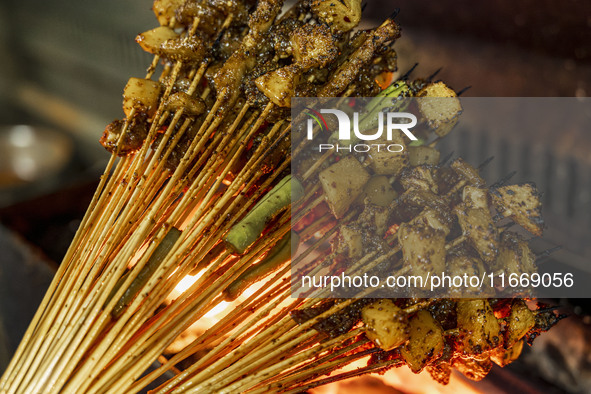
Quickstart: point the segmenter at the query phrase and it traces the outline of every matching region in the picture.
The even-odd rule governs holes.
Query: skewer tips
[[[427,81],[431,82],[435,76],[436,76],[442,71],[443,67],[441,67],[438,69],[433,73],[429,76],[427,77]]]
[[[387,19],[393,20],[394,19],[397,17],[400,11],[400,8],[396,8],[389,16]]]
[[[444,166],[450,161],[453,156],[455,152],[453,151],[452,151],[442,159],[441,160],[439,164],[439,167],[443,167]]]
[[[415,70],[419,63],[418,62],[414,64],[406,73],[402,75],[399,79],[404,80],[408,79],[408,78],[413,71]]]
[[[479,171],[485,168],[494,158],[494,156],[491,156],[488,158],[477,167],[479,168],[477,168]]]
[[[549,256],[559,250],[563,248],[562,247],[561,245],[555,247],[547,249],[543,251],[536,253],[536,258],[540,258]]]
[[[509,181],[512,177],[516,175],[517,171],[513,171],[508,174],[500,179],[492,185],[490,186],[493,188],[499,187],[502,186]]]
[[[469,90],[472,86],[470,85],[462,89],[458,92],[457,91],[457,96],[459,97],[464,93]]]

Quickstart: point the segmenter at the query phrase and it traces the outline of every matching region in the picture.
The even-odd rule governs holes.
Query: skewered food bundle
[[[393,15],[376,28],[355,31],[361,17],[361,1],[301,0],[283,13],[281,0],[155,0],[153,8],[161,26],[137,35],[138,44],[155,57],[144,78],[132,77],[123,90],[123,119],[108,124],[100,141],[112,155],[93,200],[51,286],[0,384],[0,392],[136,392],[165,374],[166,380],[153,392],[295,392],[344,378],[407,364],[416,373],[426,368],[437,381],[448,382],[452,367],[477,380],[485,376],[493,362],[504,366],[519,356],[523,344],[559,320],[550,310],[534,310],[521,299],[373,298],[370,289],[347,299],[291,298],[290,264],[310,274],[347,260],[358,273],[391,269],[423,275],[448,265],[478,272],[484,269],[535,270],[534,257],[525,240],[495,223],[507,216],[535,235],[542,231],[539,198],[533,184],[487,186],[476,170],[461,159],[442,161],[434,144],[452,130],[462,109],[454,91],[441,82],[426,79],[389,81],[396,70],[394,43],[401,33]],[[375,155],[361,162],[357,156],[330,153],[308,157],[303,152],[304,141],[292,141],[292,97],[374,97],[391,100],[407,97],[452,97],[443,110],[427,100],[419,108],[426,127],[419,144],[407,144],[402,137],[396,139],[405,149],[401,155]],[[168,350],[192,325],[223,305],[232,305],[213,323],[171,354]],[[354,361],[370,357],[366,368],[325,376]],[[305,164],[290,175],[290,164],[298,154]],[[323,210],[331,213],[308,227],[309,220]],[[173,293],[189,277],[194,281],[180,294]],[[310,246],[296,257],[291,256],[301,243]],[[331,249],[320,248],[328,239],[335,239]],[[367,110],[375,114],[385,109],[378,105]],[[156,359],[160,364],[142,375]]]

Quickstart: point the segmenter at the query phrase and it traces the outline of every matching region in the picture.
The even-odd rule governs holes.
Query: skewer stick
[[[325,201],[325,197],[324,194],[321,194],[311,202],[305,205],[303,209],[296,213],[292,220],[293,223],[297,223],[305,217],[314,210],[315,210],[318,205]]]
[[[174,306],[183,313],[182,314],[186,315],[187,313],[194,314],[195,308],[193,307],[189,307],[189,303],[187,306],[182,306],[184,305],[183,300],[187,299],[188,302],[189,294],[194,294],[194,289],[205,287],[201,283],[195,283],[188,291],[184,293],[176,303],[172,305],[169,312],[167,312],[163,318],[167,320],[166,314],[170,314],[174,313]],[[187,323],[175,323],[176,328],[171,327],[172,332],[172,336],[175,337],[184,329],[184,325],[188,327]],[[209,299],[210,301],[218,292],[215,286],[209,285],[205,286],[207,290]],[[231,275],[233,275],[236,270],[231,269],[225,273],[220,277],[219,281],[223,283]],[[127,354],[132,353],[132,348],[137,345],[133,345],[129,350]],[[254,251],[252,252],[255,256],[260,253],[260,251]],[[104,373],[102,379],[106,379],[109,375]],[[115,364],[112,369],[119,370]],[[234,276],[241,274],[239,270]],[[174,331],[178,331],[178,333],[174,335]],[[204,275],[203,278],[209,275]],[[141,335],[147,335],[146,333]]]
[[[320,344],[316,347],[302,352],[281,362],[275,364],[270,367],[264,369],[248,375],[248,377],[226,387],[224,383],[231,382],[232,377],[236,378],[236,375],[229,377],[214,387],[215,389],[224,388],[219,393],[231,393],[238,389],[245,390],[250,388],[256,384],[262,378],[271,376],[276,373],[307,359],[311,356],[325,350],[330,349],[348,339],[358,335],[363,331],[363,327],[351,331],[342,337],[339,337]],[[296,338],[281,347],[251,365],[251,368],[255,368],[260,364],[278,354],[280,354],[302,339]],[[191,392],[195,393],[199,392],[200,387],[196,386]],[[310,334],[304,334],[305,338]],[[240,376],[240,370],[237,375]],[[203,386],[208,387],[205,383]]]
[[[159,387],[157,393],[167,392],[177,386],[189,376],[197,371],[203,372],[202,366],[208,365],[209,375],[214,374],[211,364],[205,364],[215,357],[227,359],[231,357],[230,353],[222,354],[232,343],[235,346],[242,344],[244,352],[244,347],[251,347],[257,342],[256,338],[245,344],[246,339],[252,336],[256,332],[260,330],[255,327],[261,319],[278,306],[284,297],[270,304],[261,310],[254,316],[253,320],[247,320],[244,325],[232,334],[193,365],[174,378],[169,382]],[[288,330],[294,326],[296,322],[291,322],[284,326],[282,330]],[[296,300],[292,305],[296,305],[301,302]],[[251,332],[247,333],[250,328]]]
[[[246,331],[250,326],[254,326],[260,320],[270,311],[279,305],[287,296],[285,287],[289,285],[280,282],[263,295],[264,290],[277,281],[273,280],[267,282],[266,286],[256,292],[241,304],[239,308],[234,308],[230,313],[225,316],[203,334],[195,339],[192,343],[161,365],[157,370],[152,372],[147,376],[139,380],[130,390],[137,390],[143,387],[179,362],[191,355],[202,350],[211,345],[212,341],[217,339],[217,333],[229,331],[229,326],[236,326],[242,323],[245,327],[242,328],[242,332]],[[250,310],[256,310],[260,312],[257,315],[251,316]],[[280,296],[277,300],[272,302],[273,298]],[[269,304],[266,309],[264,308],[266,303]],[[182,373],[180,370],[177,375]]]
[[[9,387],[16,382],[20,382],[18,375],[14,375],[14,368],[20,363],[23,358],[28,359],[27,354],[35,353],[35,348],[39,345],[34,345],[31,353],[26,350],[30,348],[30,342],[34,341],[35,335],[38,330],[41,319],[47,313],[51,313],[51,308],[47,308],[53,303],[55,295],[59,293],[62,281],[54,280],[47,291],[22,340],[5,372],[6,380],[2,380],[2,386],[0,388]],[[67,273],[72,271],[71,260],[77,249],[75,246],[87,235],[88,230],[97,214],[96,208],[100,203],[106,194],[105,190],[110,190],[113,185],[108,175],[111,171],[116,159],[116,155],[112,155],[103,174],[90,204],[90,208],[87,211],[75,235],[72,245],[68,250],[55,276],[59,278],[65,277]],[[16,374],[23,374],[25,368],[21,367]]]
[[[375,372],[388,369],[398,364],[402,364],[402,361],[398,360],[390,360],[384,362],[378,363],[352,371],[341,373],[327,378],[321,379],[284,391],[285,394],[293,394],[300,393],[309,389],[343,380],[373,372]]]
[[[298,368],[298,373],[293,373],[289,376],[281,380],[277,379],[263,387],[252,391],[252,393],[263,393],[277,390],[283,387],[291,387],[298,383],[302,383],[319,376],[328,375],[333,371],[352,362],[368,356],[369,355],[376,352],[377,348],[373,348],[360,351],[325,363],[318,366],[310,366],[306,365],[302,367]],[[360,343],[355,343],[344,349],[360,347]],[[333,357],[333,354],[339,354],[340,352],[330,352],[325,358]],[[367,343],[367,341],[361,340],[361,344]]]
[[[62,298],[54,298],[50,304],[49,312],[51,317],[45,319],[41,328],[42,332],[48,332],[44,330],[50,330],[48,335],[55,335],[59,326],[58,324],[52,324],[52,322],[58,312],[62,315],[66,312],[62,309],[58,308],[57,305],[63,305],[63,297],[70,295],[71,290],[60,292]],[[50,345],[50,344],[47,340],[41,344],[38,342],[42,340],[41,335],[37,335],[36,345],[34,345],[36,350],[34,354],[35,359],[31,360],[32,354],[28,358],[28,363],[32,361],[35,368],[42,361],[42,355],[46,353]],[[65,285],[62,289],[70,289],[80,272],[77,266],[72,267],[75,274],[65,275],[66,280]],[[25,378],[29,377],[34,370],[34,368],[30,368]],[[100,229],[100,222],[99,225],[94,227],[96,229]],[[21,377],[24,372],[21,369]],[[62,286],[64,283],[60,283]],[[124,168],[124,166],[119,168]]]

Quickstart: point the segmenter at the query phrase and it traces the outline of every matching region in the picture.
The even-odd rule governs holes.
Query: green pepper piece
[[[229,232],[225,235],[224,240],[231,249],[238,254],[242,254],[259,238],[268,222],[293,202],[299,200],[304,194],[304,188],[298,180],[289,175],[284,178],[256,204],[254,208],[238,223],[231,228]]]
[[[171,227],[167,234],[156,248],[146,263],[137,276],[123,294],[111,312],[112,317],[116,319],[120,316],[126,307],[130,304],[160,265],[179,238],[182,232],[175,227]],[[123,284],[127,278],[129,273],[127,273],[120,279],[107,299],[106,304],[110,301],[117,291]]]

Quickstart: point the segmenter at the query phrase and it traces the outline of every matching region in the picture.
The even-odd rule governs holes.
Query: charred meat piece
[[[418,275],[424,278],[431,272],[441,273],[445,268],[445,232],[418,221],[401,224],[397,233],[400,246],[403,254],[404,264],[410,267],[413,274]]]
[[[198,35],[191,35],[193,36],[175,38],[166,41],[161,44],[157,52],[159,55],[174,61],[181,61],[187,64],[196,64],[202,61],[207,54],[206,50],[206,46],[204,42],[205,38]]]
[[[332,165],[320,173],[319,178],[327,200],[328,205],[336,218],[340,218],[344,216],[351,205],[358,197],[362,192],[364,186],[370,177],[367,171],[357,159],[351,156],[346,156],[345,158]]]
[[[410,329],[407,313],[397,306],[390,299],[381,299],[373,303],[365,306],[362,310],[362,318],[365,325],[365,331],[368,338],[374,342],[377,346],[386,351],[391,350],[403,344],[409,339]]]
[[[448,87],[442,82],[436,82],[427,85],[419,91],[416,95],[421,98],[418,102],[419,109],[427,121],[428,127],[441,137],[447,135],[457,123],[462,110],[461,104],[454,90]]]
[[[510,185],[491,189],[491,195],[493,204],[499,213],[506,217],[510,217],[517,223],[536,236],[541,236],[543,231],[544,222],[542,217],[541,208],[540,195],[534,183],[524,183],[519,185]]]
[[[436,194],[438,193],[438,188],[437,183],[435,180],[433,168],[432,166],[417,166],[415,167],[407,167],[401,172],[399,181],[406,190],[413,189],[424,190],[432,192]]]
[[[339,230],[339,234],[337,238],[335,253],[338,254],[344,254],[350,259],[358,259],[362,257],[364,253],[363,240],[364,236],[362,232],[352,226],[342,226]]]
[[[440,166],[436,172],[436,179],[438,187],[439,192],[444,195],[450,192],[455,185],[457,185],[461,178],[454,169],[449,166]],[[409,155],[410,157],[410,150]]]
[[[202,114],[206,109],[205,103],[201,98],[193,97],[183,92],[176,92],[169,97],[165,104],[165,110],[173,112],[182,109],[185,115],[196,116]]]
[[[356,225],[366,234],[370,234],[375,236],[379,239],[382,240],[388,228],[387,229],[388,208],[369,203],[370,204],[365,204],[365,208],[359,216]],[[381,250],[381,245],[371,245],[378,250]]]
[[[259,61],[254,67],[245,79],[242,86],[245,94],[248,100],[249,104],[259,107],[263,107],[270,101],[268,96],[258,86],[257,82],[262,76],[271,74],[278,67],[276,62],[272,59],[265,61]],[[278,98],[282,97],[280,93],[279,94]],[[263,80],[259,82],[260,84]]]
[[[388,207],[398,195],[391,185],[388,177],[378,175],[370,178],[364,187],[363,193],[359,196],[360,202],[375,205],[382,207]]]
[[[402,194],[393,204],[393,212],[391,216],[391,221],[397,222],[408,221],[422,212],[427,207],[435,211],[446,227],[451,227],[455,220],[455,218],[449,206],[449,202],[445,199],[429,191],[412,189]]]
[[[256,64],[256,48],[263,42],[267,42],[266,36],[276,17],[281,12],[282,1],[274,0],[262,0],[257,3],[256,9],[250,14],[248,25],[249,29],[247,34],[243,38],[238,50],[231,55],[215,75],[214,79],[214,83],[217,93],[217,98],[227,104],[233,104],[237,98],[240,92],[240,88],[244,77]]]
[[[311,7],[313,12],[322,22],[327,23],[336,33],[349,31],[360,23],[361,15],[361,0],[345,0],[341,1],[335,0],[312,0]]]
[[[391,144],[397,144],[405,148],[406,144],[401,132],[394,130],[391,141],[384,138],[376,140],[375,143],[383,146],[382,148],[373,150],[368,153],[368,159],[369,167],[373,170],[375,174],[382,175],[398,175],[408,164],[408,159],[407,154],[402,152],[394,154],[386,149],[385,146]]]
[[[136,42],[140,45],[142,49],[149,53],[158,54],[163,43],[169,40],[178,38],[180,36],[174,30],[166,26],[161,26],[156,28],[149,30],[140,34],[136,38]]]
[[[291,41],[293,50],[293,54],[295,61],[299,63],[303,70],[307,70],[314,67],[323,67],[336,58],[338,51],[335,40],[330,31],[325,25],[311,25],[307,24],[300,27],[294,31],[291,37]]]
[[[194,64],[198,63],[205,58],[208,49],[205,44],[206,37],[203,37],[201,33],[197,32],[193,35],[182,37],[169,27],[162,26],[145,32],[136,37],[136,41],[145,51],[168,59],[174,61],[181,61],[190,64]]]
[[[465,376],[470,379],[476,381],[480,381],[489,373],[492,368],[492,363],[490,357],[474,358],[476,357],[458,357],[454,359],[452,364],[454,368],[455,368]]]
[[[499,255],[495,264],[495,269],[504,271],[508,274],[515,273],[519,274],[524,273],[532,273],[537,271],[535,264],[535,256],[522,236],[517,233],[506,230],[501,236],[501,245]]]
[[[428,165],[435,166],[439,164],[440,158],[440,153],[437,149],[427,146],[409,146],[408,149],[409,164],[412,166]]]
[[[457,325],[457,320],[456,303],[454,300],[445,298],[447,299],[441,299],[431,304],[428,308],[434,318],[444,330],[449,330],[455,328]]]
[[[116,120],[107,125],[99,142],[111,153],[116,153],[120,156],[125,156],[135,152],[140,149],[148,133],[149,126],[147,120],[147,115],[142,112],[136,112],[130,120],[129,126],[121,141],[118,143],[125,124],[125,120]]]
[[[536,337],[552,328],[553,326],[561,320],[567,316],[565,315],[557,315],[552,311],[547,311],[543,312],[539,312],[535,314],[535,326],[527,333],[525,338],[528,344],[531,345]]]
[[[475,276],[480,277],[485,271],[484,264],[476,251],[471,247],[465,243],[463,243],[453,248],[447,253],[446,260],[446,273],[451,276],[462,276],[466,274],[470,276]],[[466,293],[483,295],[483,289],[477,287],[473,288],[468,288],[464,289],[460,288],[453,288],[449,290],[452,293],[456,292],[461,295]]]
[[[333,338],[343,334],[347,332],[361,321],[361,312],[364,306],[371,302],[371,299],[360,299],[342,310],[322,320],[313,326],[317,331],[324,333]],[[292,312],[291,316],[297,323],[301,324],[315,317],[328,310],[335,303],[332,301],[328,301],[317,307],[313,307],[301,310],[296,310]]]
[[[502,347],[497,348],[490,352],[491,361],[500,366],[503,367],[509,364],[517,359],[521,353],[524,345],[524,341],[518,341],[518,342],[510,346],[506,349]]]
[[[155,0],[152,8],[159,22],[163,26],[168,26],[171,22],[171,21],[175,16],[176,11],[182,6],[185,0]],[[177,22],[174,27],[181,27],[181,25]]]
[[[177,20],[183,25],[188,26],[192,24],[197,17],[199,21],[199,29],[209,34],[214,35],[220,28],[226,17],[231,16],[234,25],[245,25],[248,18],[248,12],[255,2],[250,0],[207,0],[203,1],[197,0],[186,0],[182,6],[178,8],[175,15]]]
[[[159,102],[160,94],[162,90],[162,86],[159,82],[141,78],[130,78],[124,89],[123,96],[123,110],[126,116],[130,117],[132,111],[144,113],[150,117],[154,116],[157,110]]]
[[[291,99],[295,94],[295,89],[302,75],[303,70],[298,63],[286,66],[270,72],[258,77],[255,81],[257,88],[271,101],[275,104],[281,107],[291,107]]]
[[[505,348],[508,348],[514,345],[524,337],[535,325],[535,316],[522,299],[516,299],[512,305],[510,314],[507,321],[507,327],[505,333]]]
[[[451,167],[456,173],[459,176],[460,180],[465,182],[465,184],[471,185],[477,187],[484,187],[486,183],[480,176],[477,169],[473,167],[462,159],[458,158],[453,161],[450,165]]]
[[[443,351],[444,343],[443,330],[427,310],[420,310],[409,322],[409,341],[400,351],[403,358],[413,372],[418,373],[430,362],[440,357]]]
[[[480,188],[472,186],[465,186],[462,191],[462,199],[465,205],[470,208],[479,209],[483,209],[487,210],[490,209],[489,199],[488,194],[488,190],[484,188]]]
[[[467,238],[483,260],[489,265],[493,263],[498,255],[499,243],[499,237],[498,230],[493,221],[489,210],[482,208],[470,208],[463,204],[459,204],[454,210],[457,216],[459,224],[462,229],[463,235]]]
[[[374,56],[384,44],[400,37],[400,28],[393,19],[389,19],[368,36],[358,49],[342,64],[338,68],[328,83],[324,85],[318,93],[319,97],[336,97],[348,87],[363,66],[368,64]]]
[[[296,18],[290,17],[291,18],[286,18],[271,28],[269,37],[273,44],[273,48],[276,56],[280,59],[287,59],[293,55],[293,51],[291,39],[294,31],[303,25],[303,22]]]

